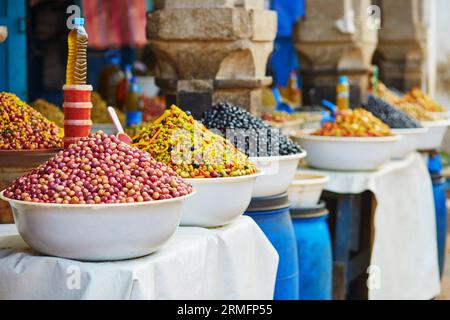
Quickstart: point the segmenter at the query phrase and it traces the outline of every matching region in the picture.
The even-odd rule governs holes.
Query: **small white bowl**
[[[321,174],[312,174],[299,172],[295,176],[288,190],[289,198],[293,205],[293,208],[310,208],[318,204],[322,193],[326,185],[330,180],[329,176]]]
[[[110,261],[130,259],[144,256],[153,253],[169,240],[178,228],[182,212],[183,203],[194,195],[194,193],[186,196],[173,199],[139,203],[123,204],[71,205],[34,203],[14,200],[4,197],[3,191],[0,196],[3,200],[8,201],[13,211],[14,218],[19,232],[26,243],[34,250],[43,254],[65,258],[86,261]]]
[[[183,209],[181,221],[181,225],[211,228],[223,226],[229,224],[244,213],[251,201],[253,188],[257,178],[261,173],[256,174],[236,177],[200,179],[185,179],[185,181],[191,184],[196,191],[195,196],[187,200]]]
[[[252,195],[255,198],[279,195],[287,191],[290,184],[294,177],[300,160],[307,156],[306,151],[298,154],[288,156],[249,158],[249,160],[257,165],[257,168],[263,172],[261,176],[257,178]]]
[[[421,136],[427,133],[429,129],[427,128],[411,128],[409,129],[390,129],[394,134],[399,135],[403,137],[402,139],[396,142],[393,152],[392,159],[402,159],[409,155],[417,150],[418,142]]]
[[[292,138],[306,150],[308,154],[308,164],[312,167],[328,170],[361,171],[369,171],[376,170],[391,159],[392,154],[395,143],[401,139],[401,136],[375,137],[341,137],[315,136],[311,135],[311,131],[301,131],[294,134]]]
[[[450,121],[448,118],[447,120],[435,121],[429,121],[421,122],[422,126],[429,129],[427,133],[421,136],[418,141],[417,149],[423,151],[427,151],[436,149],[440,149],[441,146],[448,128],[450,125]]]

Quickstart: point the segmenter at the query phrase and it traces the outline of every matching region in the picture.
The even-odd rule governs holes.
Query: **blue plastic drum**
[[[446,194],[446,179],[440,175],[432,174],[433,190],[435,206],[436,214],[437,239],[438,249],[438,257],[440,274],[442,275],[444,269],[445,257],[446,246],[447,224]]]
[[[291,209],[291,215],[293,220],[298,252],[299,270],[299,300],[332,300],[332,254],[331,241],[327,221],[329,213],[325,206],[324,201],[316,207],[305,209]]]
[[[298,280],[299,271],[298,267],[297,250],[294,229],[289,211],[290,203],[288,199],[287,193],[277,196],[253,199],[246,213],[249,216],[253,218],[265,234],[277,251],[280,257],[274,296],[274,300],[298,300],[299,295]]]

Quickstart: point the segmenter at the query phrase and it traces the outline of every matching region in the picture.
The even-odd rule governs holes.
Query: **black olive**
[[[249,156],[258,156],[285,155],[296,154],[302,152],[301,148],[286,136],[279,132],[272,137],[272,131],[274,128],[268,125],[260,119],[254,116],[245,109],[233,105],[230,103],[226,102],[217,104],[202,114],[201,119],[206,128],[218,130],[225,136],[227,131],[235,129],[240,130],[245,130],[249,136],[244,136],[245,139],[244,147],[238,144],[238,138],[244,137],[239,135],[231,142],[239,148],[245,148],[241,150]],[[272,139],[279,139],[279,145],[272,151]],[[257,142],[257,148],[251,148],[250,141]]]
[[[368,103],[363,105],[363,108],[369,111],[386,124],[391,128],[421,128],[421,125],[407,114],[400,110],[394,107],[382,99],[376,97],[370,96],[368,102]]]

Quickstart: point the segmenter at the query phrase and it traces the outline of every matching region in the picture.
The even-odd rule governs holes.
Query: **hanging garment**
[[[134,47],[140,47],[147,44],[146,33],[146,24],[147,0],[83,0],[82,2],[84,15],[86,20],[86,28],[89,35],[89,47],[95,49],[99,49],[118,48],[127,46]]]
[[[276,11],[278,16],[278,28],[273,55],[270,61],[270,65],[274,73],[274,80],[276,85],[282,87],[287,86],[291,71],[298,69],[298,60],[292,40],[292,34],[295,23],[305,14],[305,5],[304,0],[300,1],[284,0],[272,0],[271,9]]]

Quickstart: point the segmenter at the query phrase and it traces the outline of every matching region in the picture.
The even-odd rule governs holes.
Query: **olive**
[[[237,134],[232,142],[235,146],[241,149],[248,156],[252,157],[286,155],[297,154],[302,152],[301,148],[290,139],[278,130],[253,115],[246,110],[242,108],[235,106],[228,102],[217,104],[202,114],[201,120],[207,128],[218,130],[224,137],[231,130],[243,130],[242,134]],[[256,148],[251,148],[250,141],[256,142]],[[240,145],[238,141],[244,141],[244,146]],[[277,146],[273,150],[272,146],[273,144]]]

